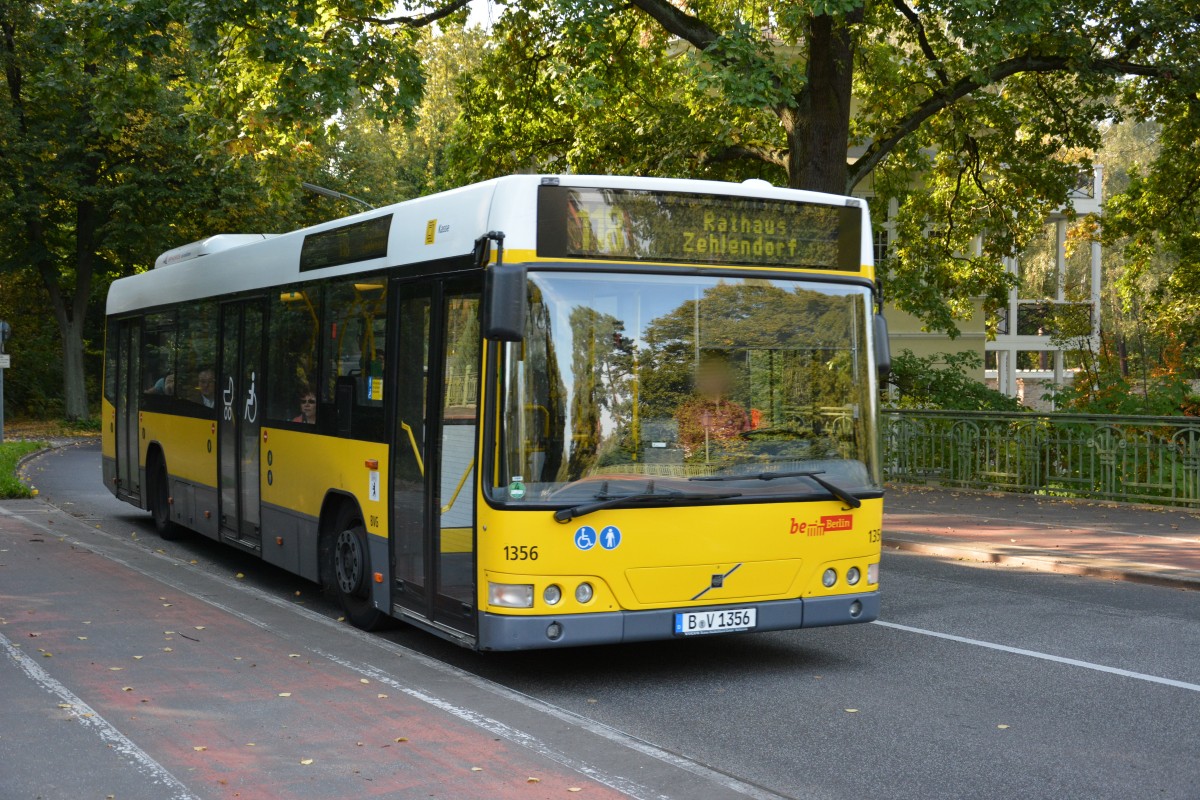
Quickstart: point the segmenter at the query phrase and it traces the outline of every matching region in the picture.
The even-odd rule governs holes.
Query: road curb
[[[1179,574],[1093,563],[1076,558],[1064,558],[1058,553],[1030,548],[996,549],[974,542],[922,536],[916,534],[895,533],[883,535],[883,545],[898,551],[1030,569],[1038,571],[1122,581],[1169,588],[1200,591],[1200,572],[1183,571]]]

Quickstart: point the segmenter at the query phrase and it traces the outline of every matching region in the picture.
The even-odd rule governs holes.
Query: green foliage
[[[894,390],[894,399],[891,404],[901,408],[940,409],[974,411],[1021,411],[1026,410],[1017,400],[984,385],[967,374],[968,369],[978,369],[981,365],[978,354],[968,351],[957,353],[937,353],[930,356],[919,356],[905,348],[892,358],[892,368],[885,390]]]
[[[42,418],[61,417],[64,412],[62,396],[61,341],[55,321],[45,311],[45,290],[37,275],[15,272],[0,272],[0,318],[11,325],[12,335],[5,345],[5,351],[11,355],[12,368],[4,372],[4,397],[6,416],[9,421],[18,416],[28,416]]]
[[[17,464],[24,457],[45,447],[45,443],[28,441],[7,441],[0,444],[0,499],[21,498],[31,497],[31,490],[20,481],[16,475]]]
[[[822,0],[751,6],[726,0],[698,0],[682,6],[663,0],[587,3],[580,0],[513,0],[496,28],[494,45],[463,87],[462,179],[483,178],[514,170],[607,172],[734,179],[761,177],[796,187],[845,192],[858,188],[873,193],[877,221],[892,198],[900,207],[892,256],[881,268],[890,298],[934,328],[954,334],[980,298],[993,321],[1013,280],[1001,264],[1035,239],[1048,212],[1061,207],[1100,142],[1100,123],[1128,116],[1157,119],[1175,133],[1174,154],[1152,168],[1165,191],[1180,167],[1200,186],[1200,164],[1195,155],[1200,23],[1187,4],[1098,0],[1013,0],[998,14],[992,5],[946,0],[917,4]]]
[[[35,304],[58,326],[58,351],[46,341],[44,325],[22,325],[41,364],[61,364],[63,388],[50,393],[31,362],[22,402],[30,412],[86,419],[94,392],[100,336],[97,320],[109,282],[149,265],[164,249],[220,231],[282,231],[333,216],[336,209],[323,199],[299,197],[302,179],[339,186],[353,169],[341,169],[340,156],[356,149],[338,138],[345,120],[404,120],[420,97],[419,29],[437,20],[463,19],[466,0],[452,0],[433,6],[388,0],[281,0],[194,2],[190,0],[50,0],[42,3],[0,3],[0,278],[9,289],[19,272],[38,277],[49,302]],[[379,195],[390,201],[396,197],[389,184]]]

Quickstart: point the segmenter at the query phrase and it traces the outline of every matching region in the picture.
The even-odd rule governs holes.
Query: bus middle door
[[[223,304],[221,310],[221,345],[216,398],[218,410],[218,472],[221,538],[257,550],[261,540],[259,468],[260,434],[263,415],[261,400],[265,393],[263,377],[263,313],[261,301],[256,299]]]

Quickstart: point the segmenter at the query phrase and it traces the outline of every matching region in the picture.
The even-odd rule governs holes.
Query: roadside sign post
[[[4,443],[4,375],[5,369],[9,367],[10,359],[5,353],[5,344],[11,331],[10,325],[6,321],[0,320],[0,444]]]

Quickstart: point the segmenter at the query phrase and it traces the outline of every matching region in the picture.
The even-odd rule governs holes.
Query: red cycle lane
[[[35,664],[201,797],[278,798],[470,798],[625,797],[548,758],[508,741],[321,654],[306,649],[235,614],[181,592],[124,565],[25,524],[13,516],[0,516],[0,632]],[[83,712],[40,688],[49,715],[80,724]],[[46,753],[46,769],[88,769],[85,763],[71,765],[69,755]]]

